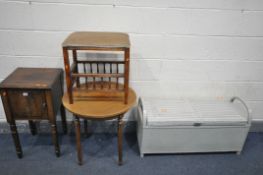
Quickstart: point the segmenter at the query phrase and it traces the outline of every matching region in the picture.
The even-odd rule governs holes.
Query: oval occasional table
[[[117,91],[110,92],[106,91],[90,91],[85,88],[86,85],[80,85],[84,88],[77,88],[73,89],[73,93],[74,103],[70,104],[69,100],[68,93],[65,93],[62,100],[64,107],[74,115],[75,119],[74,123],[75,123],[76,140],[78,160],[79,165],[82,165],[83,161],[82,154],[81,138],[80,129],[80,124],[79,117],[84,119],[85,132],[87,132],[87,126],[86,119],[93,120],[104,120],[117,119],[118,121],[118,164],[122,166],[122,133],[123,121],[122,119],[125,113],[133,107],[136,101],[136,95],[133,89],[129,88],[129,94],[127,104],[123,103],[123,92]],[[120,84],[119,87],[124,86]]]

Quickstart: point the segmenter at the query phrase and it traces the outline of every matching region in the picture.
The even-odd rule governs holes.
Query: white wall
[[[61,44],[65,37],[72,31],[113,31],[128,32],[131,40],[131,84],[136,90],[139,95],[150,96],[185,96],[204,97],[209,96],[221,98],[236,95],[245,99],[253,111],[253,120],[263,120],[263,13],[263,0],[257,0],[137,0],[6,0],[0,0],[0,80],[2,80],[18,66],[31,67],[63,67]],[[0,118],[4,119],[4,113],[1,106]]]

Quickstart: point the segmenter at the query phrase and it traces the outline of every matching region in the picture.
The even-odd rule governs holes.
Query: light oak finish
[[[91,91],[84,89],[85,85],[84,84],[80,85],[84,88],[83,89],[73,88],[74,104],[70,104],[69,100],[68,95],[69,94],[65,93],[62,99],[63,104],[67,110],[68,110],[74,114],[83,118],[99,120],[100,119],[107,119],[116,118],[117,115],[123,114],[128,111],[131,107],[133,107],[136,101],[136,95],[133,89],[129,88],[129,94],[128,103],[124,104],[122,100],[122,93],[118,91],[112,91],[108,92],[104,91]],[[115,83],[112,83],[111,87],[115,86]],[[123,86],[121,83],[119,86],[121,89]],[[100,86],[99,82],[98,84],[97,82],[96,86]],[[91,83],[90,85],[87,86],[91,86]]]
[[[87,119],[94,120],[102,120],[117,119],[118,121],[117,136],[118,134],[118,164],[122,165],[123,162],[122,157],[122,130],[124,123],[122,119],[125,113],[135,105],[136,99],[136,95],[134,91],[129,87],[129,92],[128,103],[124,104],[122,100],[122,93],[118,91],[112,92],[108,93],[104,91],[90,91],[85,88],[87,84],[83,84],[78,88],[73,88],[74,103],[70,104],[67,92],[65,93],[62,99],[63,104],[67,110],[73,113],[75,117],[75,123],[76,139],[78,160],[78,164],[81,165],[83,164],[82,148],[81,144],[80,131],[80,124],[79,119],[80,117],[84,119],[84,127],[85,135],[87,135],[88,130],[86,121]],[[116,88],[115,82],[110,85]],[[119,84],[119,88],[123,88],[123,84]],[[100,83],[96,83],[95,86],[100,86]],[[88,84],[89,87],[93,84]]]
[[[75,32],[70,34],[62,44],[67,86],[67,92],[63,97],[62,101],[65,108],[74,114],[76,135],[78,161],[79,165],[83,165],[82,149],[81,144],[80,123],[79,118],[83,118],[85,135],[88,136],[88,130],[87,119],[94,120],[101,120],[118,119],[118,162],[120,166],[122,163],[122,133],[123,123],[122,119],[125,113],[135,104],[136,98],[136,94],[129,86],[130,45],[130,43],[128,34],[123,33],[105,32]],[[123,60],[112,60],[106,59],[100,60],[78,59],[78,50],[95,51],[110,51],[114,54],[123,54]],[[70,66],[70,55],[71,51],[73,63]]]
[[[74,121],[75,127],[76,139],[77,147],[78,163],[80,165],[82,165],[83,161],[82,151],[81,140],[80,124],[79,117],[75,116],[75,123]]]
[[[110,32],[75,32],[71,34],[68,37],[62,44],[63,47],[75,48],[84,48],[88,47],[101,48],[129,48],[130,46],[129,37],[128,35],[124,33]]]

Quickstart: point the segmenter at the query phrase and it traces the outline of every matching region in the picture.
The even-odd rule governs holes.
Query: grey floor
[[[110,134],[92,134],[87,138],[83,138],[82,144],[84,149],[83,151],[84,157],[84,165],[81,166],[77,165],[75,146],[75,139],[74,134],[64,135],[60,134],[61,154],[60,158],[55,157],[53,146],[51,142],[51,138],[49,134],[39,134],[35,136],[28,134],[20,134],[20,138],[24,154],[23,159],[17,159],[12,139],[10,134],[0,134],[0,174],[6,175],[19,174],[27,175],[28,174],[41,175],[64,174],[62,175],[72,174],[79,175],[83,174],[88,175],[101,174],[113,175],[124,174],[122,175],[136,174],[163,175],[161,174],[195,175],[199,174],[202,175],[206,174],[221,175],[263,175],[263,133],[250,133],[241,156],[233,153],[189,154],[159,155],[150,155],[140,158],[135,133],[124,134],[124,166],[117,166],[117,141],[116,134]]]

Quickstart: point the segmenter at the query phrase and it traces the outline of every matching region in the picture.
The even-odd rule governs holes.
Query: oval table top
[[[112,119],[117,117],[123,114],[133,107],[136,101],[136,94],[132,88],[129,88],[128,104],[124,103],[124,91],[100,90],[90,90],[81,85],[81,88],[74,88],[73,93],[73,102],[71,105],[69,102],[68,93],[65,93],[62,99],[62,102],[65,108],[74,114],[80,117],[90,119],[97,119],[95,120],[104,119],[102,120],[108,119]],[[120,83],[119,88],[124,88]]]

